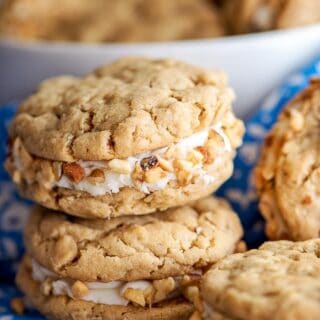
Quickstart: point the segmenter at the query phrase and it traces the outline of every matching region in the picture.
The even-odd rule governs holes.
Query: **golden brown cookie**
[[[175,320],[188,319],[193,310],[193,306],[181,297],[170,299],[161,303],[157,303],[151,307],[147,306],[144,307],[137,304],[120,305],[110,304],[96,303],[75,298],[71,298],[66,295],[53,295],[46,291],[46,286],[41,286],[40,283],[32,279],[32,271],[30,257],[25,257],[20,266],[17,276],[16,281],[19,287],[25,294],[30,302],[44,315],[49,319],[64,320],[71,320],[75,319],[80,320],[98,319],[113,320],[166,319]]]
[[[143,279],[159,279],[193,273],[215,262],[229,254],[233,253],[242,235],[242,228],[238,217],[224,200],[210,197],[194,202],[188,206],[173,208],[166,211],[147,215],[121,217],[108,220],[87,220],[56,213],[41,207],[35,207],[26,226],[25,233],[25,242],[29,254],[45,267],[55,272],[60,276],[83,281],[102,281],[106,282],[116,280],[129,281]]]
[[[4,36],[27,40],[73,41],[86,42],[133,42],[156,41],[166,41],[182,39],[205,38],[220,36],[224,35],[224,28],[215,6],[208,0],[119,0],[115,1],[109,0],[5,0],[0,13],[0,33]]]
[[[307,89],[302,92],[288,104],[282,112],[278,120],[265,140],[261,158],[255,171],[255,177],[259,198],[259,205],[262,213],[267,220],[266,231],[268,236],[272,239],[281,239],[286,238],[294,240],[303,240],[319,237],[320,229],[320,139],[320,80],[314,80]]]
[[[123,58],[81,78],[67,77],[56,78],[43,82],[36,93],[23,102],[10,127],[11,152],[5,165],[23,194],[45,206],[79,216],[107,218],[127,214],[142,214],[183,204],[208,195],[218,188],[232,173],[235,150],[241,143],[244,129],[241,121],[235,117],[232,111],[233,92],[227,85],[224,74],[205,70],[174,60],[154,60],[143,58]]]
[[[320,2],[317,0],[224,0],[224,11],[226,19],[232,33],[243,33],[265,31],[274,29],[278,29],[296,27],[320,22]]]
[[[264,320],[268,319],[285,320],[302,319],[315,320],[320,318],[320,261],[319,257],[320,251],[320,239],[316,239],[303,242],[277,241],[264,243],[258,250],[251,250],[244,253],[234,254],[215,264],[204,276],[202,283],[202,294],[205,302],[204,319],[215,320],[219,319],[242,320]]]

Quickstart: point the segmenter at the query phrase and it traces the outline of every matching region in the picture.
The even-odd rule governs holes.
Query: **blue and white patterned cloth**
[[[244,145],[238,150],[238,154],[235,160],[235,170],[232,178],[224,184],[217,194],[228,199],[241,218],[245,231],[244,239],[250,247],[255,247],[265,240],[263,229],[264,223],[258,211],[252,176],[252,169],[255,165],[258,158],[261,144],[265,135],[269,130],[283,107],[291,98],[308,85],[309,79],[316,76],[320,77],[320,57],[311,63],[301,71],[295,74],[282,86],[272,92],[262,105],[246,122],[246,133],[244,139]],[[27,216],[31,203],[22,199],[18,194],[3,167],[0,165],[0,320],[31,319],[44,319],[34,311],[29,311],[23,316],[14,315],[10,308],[10,298],[21,295],[13,284],[13,278],[18,262],[24,251],[21,230]],[[0,164],[5,159],[7,135],[6,129],[10,120],[16,111],[17,104],[13,103],[0,107]]]

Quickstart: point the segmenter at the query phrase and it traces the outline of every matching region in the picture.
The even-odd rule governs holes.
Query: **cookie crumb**
[[[19,298],[18,297],[11,299],[10,304],[11,309],[16,313],[16,314],[21,315],[24,313],[25,307],[22,298]]]

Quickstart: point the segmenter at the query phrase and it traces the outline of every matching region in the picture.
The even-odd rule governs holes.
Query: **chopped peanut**
[[[176,174],[179,185],[183,186],[189,183],[190,183],[191,180],[193,176],[191,171],[193,166],[191,162],[184,160],[176,160],[175,159],[174,164],[176,170]]]
[[[176,283],[174,279],[171,277],[168,278],[159,280],[155,280],[153,281],[153,285],[156,291],[154,297],[154,302],[157,302],[166,299],[169,294],[173,291],[174,291],[176,287]]]
[[[210,158],[209,153],[206,147],[202,146],[200,146],[196,148],[202,155],[203,157],[203,162],[206,163],[210,163],[212,162],[212,158]]]
[[[85,176],[85,172],[84,170],[79,164],[75,163],[64,163],[62,167],[63,169],[63,173],[69,177],[72,181],[77,183],[81,181],[84,177]]]
[[[19,315],[22,315],[24,312],[25,307],[24,306],[23,300],[20,298],[12,298],[10,302],[10,306],[15,313]]]
[[[85,295],[87,294],[89,290],[85,283],[82,282],[78,280],[74,282],[71,288],[71,292],[72,292],[74,298],[76,299],[80,299]]]
[[[122,294],[124,298],[139,305],[144,307],[146,304],[146,302],[143,291],[136,289],[131,288],[127,288],[123,294]]]
[[[59,180],[62,174],[62,163],[60,162],[54,161],[52,165],[54,175],[56,180]]]
[[[114,160],[109,161],[109,168],[114,172],[122,174],[127,174],[131,172],[131,170],[130,163],[126,160],[116,159],[112,159]]]
[[[166,176],[165,170],[164,172],[160,167],[156,167],[156,168],[151,169],[145,172],[145,181],[148,183],[155,183]]]
[[[179,160],[174,160],[174,167],[177,169],[186,171],[190,171],[192,168],[193,167],[192,162],[184,160],[177,159]]]
[[[136,163],[134,171],[132,175],[132,177],[133,179],[138,181],[143,182],[144,178],[144,172],[141,167],[140,164]]]
[[[204,157],[202,153],[199,151],[195,150],[191,150],[188,154],[187,156],[187,160],[189,160],[193,165],[197,165],[198,163],[202,162]]]
[[[195,308],[201,312],[203,311],[203,305],[200,293],[198,286],[187,286],[183,291],[184,294],[187,299],[194,304]]]
[[[159,166],[164,170],[169,172],[173,172],[174,170],[173,165],[167,160],[161,157],[158,157]]]
[[[99,169],[94,169],[90,174],[88,178],[87,178],[90,183],[92,184],[96,184],[103,183],[105,180],[105,176],[103,170]]]
[[[51,294],[52,284],[52,280],[49,278],[48,278],[43,282],[41,283],[40,287],[40,291],[43,295],[48,296]]]
[[[297,110],[295,109],[291,109],[290,112],[290,127],[295,131],[299,131],[303,129],[304,125],[304,118],[302,114]]]

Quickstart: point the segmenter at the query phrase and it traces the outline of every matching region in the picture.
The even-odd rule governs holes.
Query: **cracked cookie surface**
[[[265,31],[275,29],[279,29],[297,27],[320,22],[320,4],[318,0],[245,0],[224,0],[224,11],[226,19],[230,28],[233,33],[243,33]]]
[[[208,71],[176,60],[154,60],[142,58],[123,58],[103,67],[81,78],[70,77],[66,76],[47,80],[40,85],[36,93],[25,100],[21,105],[10,127],[10,136],[12,140],[19,137],[29,153],[42,158],[61,161],[92,160],[109,160],[115,158],[123,158],[169,145],[219,122],[223,122],[230,111],[234,95],[227,85],[224,73]]]
[[[106,305],[80,300],[72,299],[64,295],[58,296],[46,296],[41,291],[40,284],[31,278],[31,273],[32,275],[30,257],[25,257],[20,265],[16,280],[19,287],[31,302],[42,314],[51,319],[68,320],[77,319],[81,320],[94,319],[118,320],[161,319],[177,320],[184,319],[188,319],[193,310],[193,306],[182,298],[174,299],[169,300],[151,307],[143,307],[131,305],[126,306],[114,305]]]
[[[319,237],[320,229],[320,188],[320,111],[320,80],[313,80],[309,86],[286,106],[265,141],[260,160],[255,170],[255,176],[256,184],[259,195],[259,203],[260,209],[267,221],[266,230],[268,236],[272,239],[288,238],[294,240],[303,240]]]
[[[45,267],[61,276],[84,281],[102,281],[106,282],[116,280],[130,281],[140,279],[161,279],[170,276],[177,276],[192,273],[215,262],[233,252],[242,235],[242,228],[238,217],[224,200],[209,197],[195,202],[188,206],[173,208],[166,211],[142,216],[121,217],[108,220],[90,220],[68,217],[37,206],[31,215],[25,231],[25,241],[29,254]]]
[[[239,254],[234,254],[217,263],[206,273],[202,282],[202,291],[207,307],[208,319],[224,319],[251,320],[270,319],[270,315],[275,319],[289,320],[296,319],[318,319],[320,315],[319,301],[320,297],[320,266],[319,268],[320,243],[319,239],[302,242],[278,241],[265,243],[258,249]],[[216,317],[210,317],[211,309],[213,315],[217,313]]]
[[[175,60],[154,60],[142,58],[123,58],[82,78],[62,77],[45,81],[36,93],[23,102],[10,127],[10,144],[6,167],[23,195],[47,207],[83,217],[109,218],[126,214],[147,213],[186,203],[208,195],[217,189],[232,173],[235,150],[242,142],[244,127],[242,122],[234,116],[232,110],[233,92],[226,84],[224,73],[207,71]]]
[[[110,0],[32,0],[5,0],[0,11],[0,33],[4,36],[27,40],[73,41],[82,42],[129,42],[164,41],[222,36],[224,32],[224,27],[214,5],[207,0],[121,0],[114,1]]]

